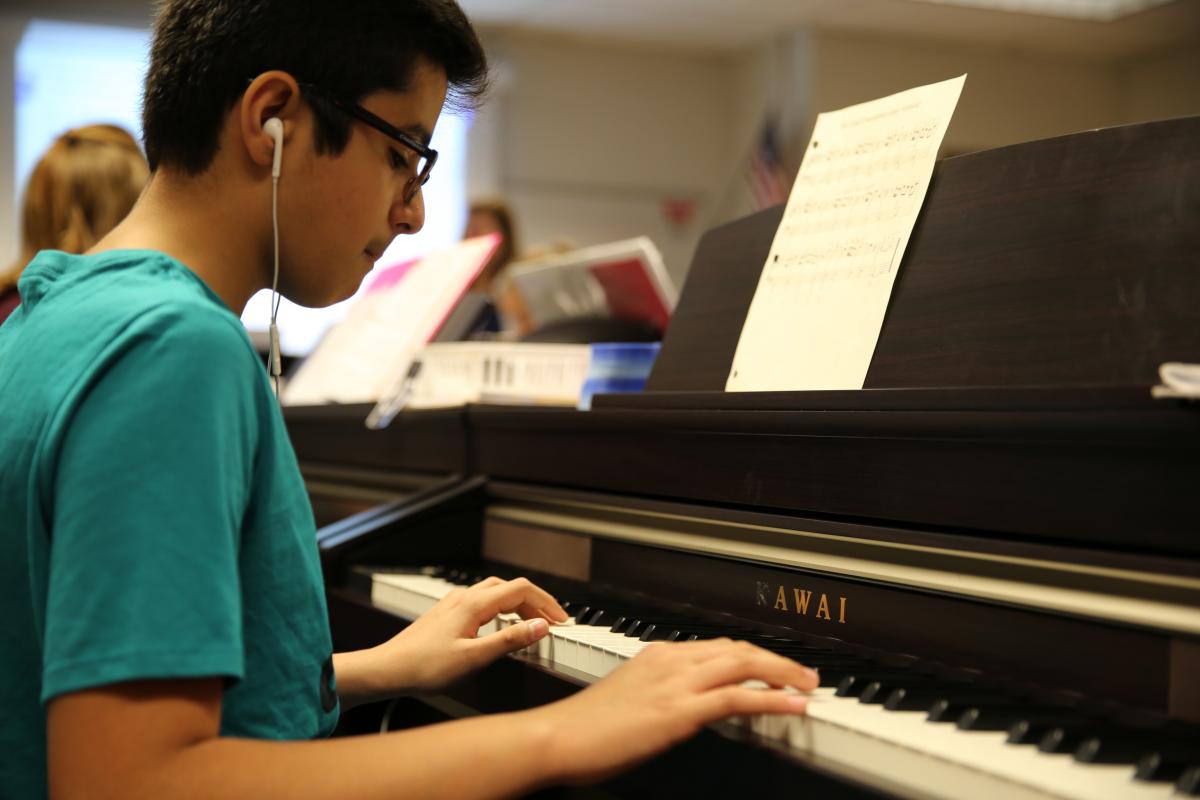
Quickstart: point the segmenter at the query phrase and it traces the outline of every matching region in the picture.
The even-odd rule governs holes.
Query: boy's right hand
[[[802,665],[746,643],[723,639],[699,642],[654,644],[612,674],[576,695],[529,713],[543,715],[550,726],[550,768],[562,781],[588,782],[605,778],[696,734],[704,725],[730,716],[764,714],[796,714],[805,711],[807,697],[777,689],[756,689],[740,685],[754,679],[778,687],[812,691],[820,683],[817,674]]]

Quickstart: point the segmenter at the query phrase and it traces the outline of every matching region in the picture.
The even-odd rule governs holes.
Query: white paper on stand
[[[289,405],[336,403],[378,402],[407,372],[415,354],[428,343],[491,256],[499,241],[498,233],[462,242],[424,257],[411,264],[395,284],[368,291],[353,304],[345,318],[330,331],[285,387],[282,400]]]
[[[912,89],[882,99],[819,115],[805,156],[766,261],[742,331],[726,385],[726,391],[772,391],[862,389],[871,362],[898,269],[928,187],[936,157],[965,82],[966,76]]]

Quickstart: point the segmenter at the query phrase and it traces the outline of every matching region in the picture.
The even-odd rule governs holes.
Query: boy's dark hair
[[[454,0],[165,0],[156,18],[142,109],[145,152],[152,170],[163,164],[193,175],[207,168],[216,153],[220,128],[227,113],[243,94],[250,79],[272,68],[287,71],[300,81],[314,83],[336,98],[355,103],[376,90],[406,91],[419,58],[445,69],[450,88],[447,105],[462,110],[476,105],[487,86],[487,59],[472,26]],[[315,113],[317,152],[340,153],[349,140],[350,119],[319,98],[305,97]]]

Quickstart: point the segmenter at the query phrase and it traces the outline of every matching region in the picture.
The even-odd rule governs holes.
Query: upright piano
[[[530,575],[567,603],[575,623],[437,696],[404,699],[405,714],[421,721],[520,708],[563,697],[603,675],[653,641],[731,635],[818,666],[823,680],[804,719],[741,719],[715,726],[688,743],[595,790],[599,796],[698,796],[1144,798],[1200,794],[1200,404],[1150,395],[1161,362],[1200,361],[1200,119],[1196,117],[1087,132],[941,160],[903,260],[865,387],[862,391],[724,393],[725,379],[782,207],[710,230],[701,242],[645,393],[596,397],[592,410],[488,406],[402,413],[388,431],[365,430],[366,407],[287,409],[290,432],[317,505],[331,496],[356,499],[319,532],[336,647],[367,647],[396,632],[451,587],[490,575]]]

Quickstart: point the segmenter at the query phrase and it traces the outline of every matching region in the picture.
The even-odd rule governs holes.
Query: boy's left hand
[[[398,635],[371,650],[339,655],[337,663],[339,692],[347,701],[346,690],[358,685],[363,675],[343,674],[349,667],[356,673],[365,668],[369,670],[372,695],[390,695],[413,690],[427,691],[439,689],[501,656],[537,641],[549,632],[548,621],[565,622],[569,617],[551,595],[525,578],[507,580],[491,577],[467,588],[456,588]],[[478,629],[503,612],[514,612],[529,621],[477,638]]]

